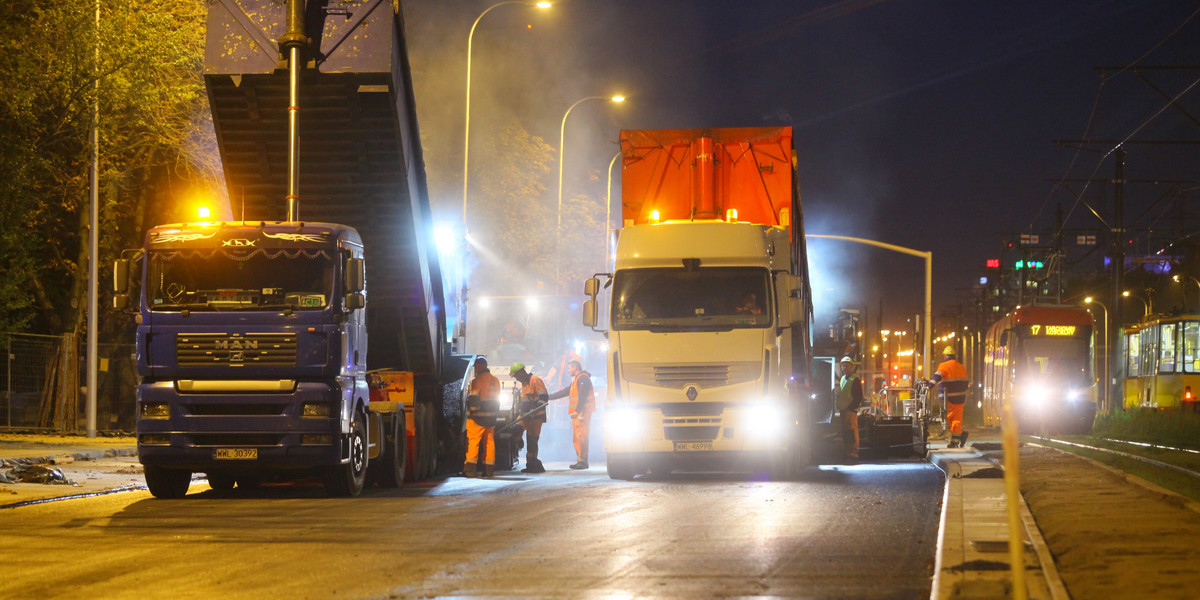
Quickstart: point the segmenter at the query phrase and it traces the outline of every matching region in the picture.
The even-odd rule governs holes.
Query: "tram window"
[[[1140,350],[1140,337],[1135,333],[1126,336],[1127,338],[1126,346],[1128,350],[1126,370],[1127,377],[1135,377],[1139,376]]]
[[[1182,371],[1192,373],[1200,373],[1200,322],[1196,321],[1188,321],[1182,324]]]
[[[1176,348],[1176,323],[1165,324],[1160,326],[1159,361],[1159,373],[1174,373],[1176,370],[1175,366]]]
[[[1158,330],[1156,327],[1148,326],[1140,330],[1137,334],[1139,338],[1140,352],[1139,360],[1140,364],[1140,375],[1152,375],[1157,372],[1158,346],[1157,334]]]

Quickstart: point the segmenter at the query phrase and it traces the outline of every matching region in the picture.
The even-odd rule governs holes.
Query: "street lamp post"
[[[1198,288],[1198,291],[1200,291],[1200,281],[1193,277],[1189,275],[1185,275],[1186,278],[1197,284]],[[1178,282],[1176,283],[1181,283],[1180,276],[1177,274],[1172,277],[1173,281]],[[1184,301],[1185,308],[1186,306],[1186,298]]]
[[[1127,298],[1131,298],[1139,300],[1143,304],[1144,308],[1144,313],[1143,318],[1149,317],[1150,311],[1150,307],[1148,302],[1140,297],[1132,294],[1127,290],[1122,292],[1122,296]]]
[[[1106,413],[1110,411],[1111,395],[1111,387],[1112,383],[1109,379],[1109,364],[1111,349],[1109,339],[1108,324],[1109,320],[1107,307],[1103,304],[1091,297],[1086,297],[1084,301],[1087,304],[1095,303],[1103,309],[1103,336],[1105,353],[1104,354],[1103,369],[1105,386],[1104,387],[1105,392],[1103,408]]]
[[[611,255],[610,243],[611,237],[611,206],[612,170],[615,163],[621,155],[619,150],[610,162],[608,169],[606,204],[606,218],[604,231],[605,241],[605,247],[604,264],[607,268]]]
[[[595,99],[608,100],[618,103],[625,101],[625,96],[616,95],[611,97],[599,96],[590,96],[582,98],[571,105],[564,114],[560,127],[560,138],[558,164],[557,210],[556,241],[555,248],[556,256],[555,291],[557,296],[559,290],[559,284],[562,258],[560,250],[560,241],[563,177],[565,158],[565,125],[569,115],[575,107],[586,101]]]
[[[463,224],[465,233],[467,218],[469,148],[471,69],[473,35],[478,24],[487,13],[500,6],[508,4],[517,4],[532,5],[543,9],[552,7],[552,2],[532,2],[528,0],[507,0],[491,5],[477,17],[469,31],[468,40],[467,63],[466,96],[464,147],[463,192]]]

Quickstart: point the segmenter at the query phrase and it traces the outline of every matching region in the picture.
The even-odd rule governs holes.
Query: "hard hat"
[[[850,362],[848,363],[853,363],[853,359],[852,358],[848,356],[844,356],[839,362],[841,363],[845,363]]]
[[[514,375],[518,372],[525,369],[525,365],[520,362],[514,362],[510,367],[510,375]]]
[[[953,347],[953,346],[948,345],[944,348],[943,353],[945,355],[952,355],[956,353],[954,348]]]

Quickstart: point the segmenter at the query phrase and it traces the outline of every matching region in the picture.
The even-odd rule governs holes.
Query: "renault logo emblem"
[[[698,389],[694,386],[689,386],[686,390],[686,396],[689,401],[694,401],[698,396]]]

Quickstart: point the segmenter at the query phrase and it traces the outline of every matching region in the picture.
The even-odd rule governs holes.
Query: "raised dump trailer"
[[[611,290],[607,294],[608,336],[605,441],[609,476],[624,480],[643,472],[720,466],[767,471],[783,479],[808,461],[811,429],[808,382],[811,349],[811,302],[800,199],[796,182],[791,127],[621,131],[623,228],[619,232]],[[599,279],[587,283],[586,325],[597,325]]]
[[[174,224],[151,229],[145,241],[137,343],[141,383],[138,402],[139,455],[151,490],[158,498],[183,495],[192,472],[205,472],[215,488],[252,485],[273,472],[303,470],[322,474],[331,493],[355,495],[363,488],[368,464],[380,483],[397,484],[409,473],[432,474],[438,464],[461,464],[464,378],[472,357],[451,356],[446,341],[446,300],[435,246],[399,3],[375,1],[211,0],[209,11],[204,73],[235,222]],[[397,380],[386,372],[405,372],[403,395],[383,389]]]

